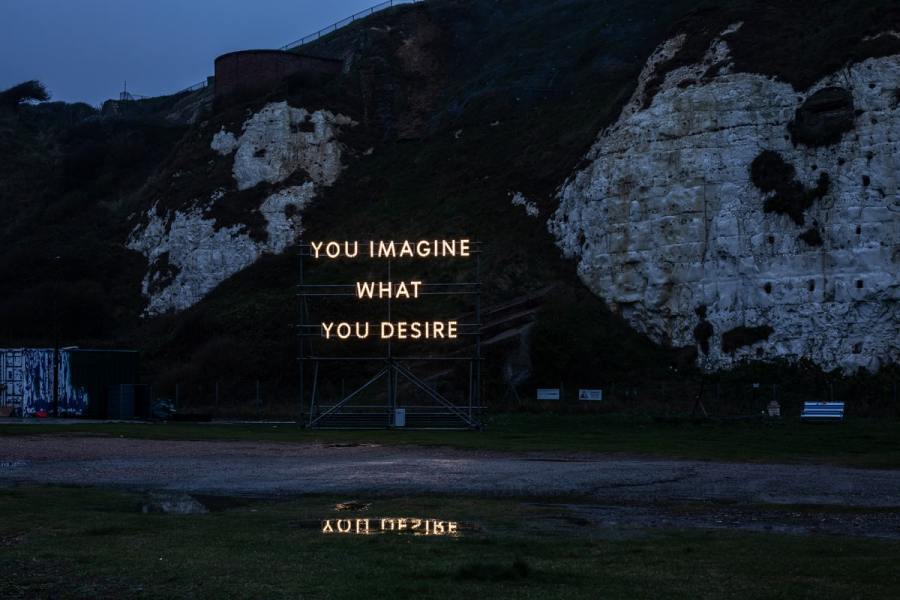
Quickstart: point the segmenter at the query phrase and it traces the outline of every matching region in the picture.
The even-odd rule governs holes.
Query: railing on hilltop
[[[421,2],[422,0],[387,0],[336,22],[313,33],[298,39],[290,43],[280,47],[281,50],[287,50],[300,47],[349,24],[377,12],[397,5]]]
[[[132,101],[145,99],[149,97],[149,96],[131,93],[124,89],[119,95],[119,101]]]
[[[175,92],[171,95],[177,95],[186,93],[198,91],[205,88],[209,85],[209,78]]]
[[[204,88],[208,86],[208,78],[202,81],[195,84],[187,87],[176,93],[180,93],[197,91]]]
[[[369,8],[354,14],[319,30],[280,47],[279,49],[284,51],[300,47],[318,39],[358,20],[366,17],[376,12],[398,5],[422,2],[423,0],[387,0]],[[193,85],[186,87],[175,94],[197,91],[208,86],[208,80],[204,80]]]

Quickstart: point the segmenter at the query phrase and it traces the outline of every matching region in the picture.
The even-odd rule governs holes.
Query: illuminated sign
[[[394,298],[398,299],[405,298],[419,298],[419,289],[422,285],[422,281],[411,281],[407,283],[402,281],[396,284],[389,282],[356,282],[357,298],[367,298],[371,299],[375,296],[377,288],[377,297],[381,299],[388,298],[386,299]],[[413,293],[410,297],[410,289]]]
[[[299,324],[300,402],[305,402],[306,371],[312,366],[312,392],[309,402],[309,426],[367,427],[371,426],[406,427],[398,401],[398,392],[410,393],[429,410],[414,410],[409,421],[416,427],[445,426],[479,427],[473,413],[480,410],[481,366],[481,300],[480,259],[483,251],[481,242],[448,236],[429,239],[359,239],[303,241],[299,247]],[[430,379],[422,379],[414,371],[443,362],[461,366],[469,360],[468,389],[451,399],[439,392],[432,376],[438,373],[455,383],[463,377],[464,369],[429,370]],[[343,363],[358,363],[358,371],[340,370],[340,399],[323,405],[318,398],[331,396],[336,387],[332,381],[322,385],[322,372],[335,373],[329,366]],[[419,519],[412,521],[398,520],[394,527],[440,536],[450,525]],[[356,521],[323,523],[325,533],[355,531]],[[474,281],[461,278],[462,273],[447,278],[447,272],[456,270],[475,273]],[[312,263],[315,282],[305,282],[304,275],[308,263]],[[387,379],[386,403],[374,387]],[[354,380],[355,389],[345,392],[344,377],[349,374]],[[434,304],[443,314],[428,313],[430,299]],[[374,522],[359,521],[360,529],[375,527]],[[352,401],[362,403],[367,408],[360,412]],[[459,404],[459,398],[468,403],[467,409]],[[344,356],[340,349],[354,347]],[[389,520],[376,526],[391,527]],[[354,271],[358,274],[347,277],[343,274]],[[353,413],[353,419],[340,418]]]
[[[364,518],[328,519],[322,522],[321,534],[336,534],[367,535],[381,533],[393,533],[429,536],[455,536],[459,534],[458,522],[430,518],[393,517],[389,518]]]
[[[365,339],[369,337],[372,330],[383,340],[392,339],[404,340],[409,339],[454,339],[458,337],[458,321],[443,321],[399,321],[397,322],[380,322],[377,328],[371,327],[368,322],[322,322],[323,338],[328,339],[335,338],[345,340],[350,338]]]
[[[469,257],[471,253],[471,242],[467,238],[458,240],[380,241],[371,240],[367,242],[353,241],[322,241],[310,243],[313,258],[317,259],[324,258],[359,258],[361,248],[367,251],[368,258],[431,258],[454,257]]]
[[[315,259],[356,259],[361,257],[390,259],[397,258],[425,258],[471,257],[472,245],[470,239],[415,240],[323,241],[310,242],[311,256]],[[363,321],[322,321],[320,325],[322,337],[327,340],[362,340],[373,338],[384,340],[428,340],[457,339],[459,335],[459,323],[454,320],[444,321],[382,321],[375,323]],[[405,281],[358,281],[354,283],[356,299],[365,301],[376,299],[399,300],[420,300],[425,283],[417,280]]]

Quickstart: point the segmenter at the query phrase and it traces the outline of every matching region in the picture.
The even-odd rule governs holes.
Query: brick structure
[[[242,50],[221,55],[215,59],[215,74],[214,83],[216,96],[225,96],[241,90],[255,90],[273,86],[287,77],[301,73],[314,74],[338,74],[342,68],[342,61],[334,59],[309,56],[296,53],[277,50]]]

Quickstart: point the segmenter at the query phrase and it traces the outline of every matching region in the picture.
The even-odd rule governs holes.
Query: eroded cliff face
[[[279,102],[269,104],[246,120],[239,136],[223,129],[212,136],[209,147],[224,158],[233,154],[233,187],[212,189],[207,197],[195,199],[186,206],[165,209],[157,202],[152,205],[145,218],[131,233],[127,247],[145,254],[150,265],[141,285],[148,302],[145,313],[151,315],[188,308],[197,302],[225,279],[256,261],[264,253],[280,253],[293,243],[302,230],[300,216],[322,186],[331,186],[341,173],[343,148],[337,137],[340,128],[354,125],[349,117],[322,110],[313,112]],[[228,194],[251,189],[260,184],[276,186],[251,212],[261,216],[265,226],[260,231],[252,231],[249,224],[239,222],[223,226],[214,216],[218,206]]]
[[[900,197],[897,174],[900,151],[900,56],[873,58],[852,64],[803,90],[765,76],[733,71],[727,39],[742,26],[736,22],[713,40],[703,60],[660,74],[657,69],[677,54],[686,38],[680,35],[662,44],[647,62],[633,96],[616,122],[603,131],[585,158],[586,166],[573,174],[558,190],[559,208],[547,224],[565,254],[577,260],[580,279],[632,325],[655,340],[677,346],[698,346],[700,364],[707,368],[727,367],[742,359],[807,358],[826,369],[871,369],[900,360]]]

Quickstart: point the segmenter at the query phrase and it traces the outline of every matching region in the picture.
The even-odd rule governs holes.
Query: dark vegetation
[[[731,353],[742,347],[750,346],[756,343],[767,340],[773,331],[772,327],[767,325],[751,327],[743,326],[737,327],[723,333],[722,337],[721,346],[723,351]]]
[[[9,108],[15,108],[24,103],[43,102],[50,100],[50,95],[42,82],[35,80],[30,80],[25,82],[18,84],[0,92],[0,107]]]
[[[633,90],[636,77],[653,48],[673,33],[688,32],[687,46],[661,72],[693,60],[726,25],[743,19],[743,27],[729,37],[737,69],[772,75],[803,89],[846,62],[900,50],[890,35],[863,45],[860,40],[898,21],[891,2],[625,2],[607,3],[567,0],[497,2],[438,0],[386,10],[326,37],[303,50],[324,56],[354,51],[350,71],[336,78],[295,77],[263,93],[248,93],[211,103],[190,126],[166,118],[191,100],[191,94],[119,103],[103,117],[87,106],[47,103],[0,111],[0,199],[5,217],[0,227],[0,345],[53,344],[136,346],[144,351],[145,379],[159,384],[158,392],[172,395],[175,383],[228,387],[260,379],[269,396],[293,397],[296,392],[295,340],[290,324],[296,321],[296,256],[268,256],[226,281],[198,305],[179,314],[141,320],[140,281],[148,268],[172,278],[175,267],[163,258],[153,265],[123,245],[130,231],[156,202],[158,211],[181,208],[221,187],[227,192],[211,211],[219,227],[242,223],[257,240],[266,236],[258,204],[272,190],[264,184],[241,192],[234,190],[231,156],[222,157],[209,148],[210,137],[222,127],[236,133],[247,116],[272,100],[349,115],[360,124],[342,132],[347,170],[302,216],[307,239],[392,238],[463,234],[486,242],[482,273],[486,306],[504,302],[556,283],[536,321],[528,349],[534,383],[570,386],[627,378],[652,382],[699,377],[692,366],[697,350],[652,345],[579,284],[572,265],[560,257],[543,223],[555,206],[553,191],[575,168],[601,128],[613,120]],[[764,152],[753,179],[762,190],[774,193],[765,206],[803,224],[805,210],[829,188],[825,173],[813,189],[805,189],[781,158]],[[484,379],[488,398],[503,396],[505,360],[516,348],[498,347],[488,350]],[[537,203],[541,218],[531,219],[508,201],[515,190]],[[429,265],[417,274],[435,281],[462,276],[449,265]],[[712,334],[702,321],[694,335],[704,352]],[[443,316],[464,313],[464,306],[432,305]]]
[[[181,270],[178,266],[170,262],[170,253],[166,251],[157,256],[153,262],[149,265],[148,275],[150,283],[149,288],[152,293],[163,289],[171,283]]]
[[[814,247],[822,246],[823,242],[819,229],[815,226],[810,228],[798,237],[808,245]]]
[[[839,2],[821,2],[814,0],[783,2],[775,0],[733,0],[728,2],[697,2],[695,8],[673,22],[665,37],[686,33],[687,37],[681,50],[670,60],[660,65],[654,77],[647,84],[643,105],[648,106],[667,73],[680,67],[701,62],[710,42],[732,23],[743,22],[741,28],[727,37],[736,71],[762,74],[789,83],[799,90],[805,90],[825,76],[838,70],[846,64],[900,52],[900,40],[887,34],[868,41],[862,39],[884,32],[900,21],[900,8],[890,0]],[[713,74],[720,65],[710,65],[706,73]]]
[[[709,353],[709,340],[714,333],[714,329],[711,323],[706,319],[707,309],[705,305],[702,305],[695,310],[700,320],[693,332],[694,337],[704,355]]]
[[[839,142],[843,134],[853,129],[854,123],[854,105],[852,95],[849,91],[838,87],[826,87],[809,96],[796,111],[795,118],[788,126],[793,143],[811,146],[825,146]]]
[[[651,343],[645,337],[638,335],[623,321],[611,314],[605,304],[586,290],[575,288],[563,288],[548,299],[531,335],[530,341],[534,380],[539,387],[556,387],[561,383],[570,387],[600,387],[601,383],[621,379],[625,373],[631,381],[652,380],[664,380],[676,376],[679,370],[690,370],[696,353],[694,348],[676,349],[664,348]]]
[[[858,62],[867,58],[886,56],[900,52],[900,40],[887,34],[870,41],[863,41],[866,37],[878,35],[900,23],[900,7],[891,0],[882,0],[839,2],[808,0],[781,2],[777,0],[747,0],[740,9],[745,17],[743,26],[730,40],[737,71],[755,72],[775,77],[791,84],[799,90],[805,90],[823,77],[838,70],[848,63]]]
[[[804,212],[827,193],[830,186],[830,177],[825,171],[821,172],[814,188],[808,189],[802,183],[795,179],[795,169],[776,152],[766,149],[758,155],[751,164],[751,178],[755,186],[764,192],[773,194],[764,202],[764,211],[789,216],[796,225],[803,226],[805,219]]]
[[[143,306],[139,283],[147,264],[143,257],[123,247],[129,231],[126,218],[134,206],[129,197],[146,182],[185,128],[155,119],[101,119],[92,108],[77,104],[49,103],[35,106],[23,105],[14,113],[0,111],[0,129],[8,134],[0,137],[0,201],[6,217],[0,227],[3,251],[0,255],[0,344],[7,345],[52,344],[57,340],[64,344],[114,345],[136,324]]]

